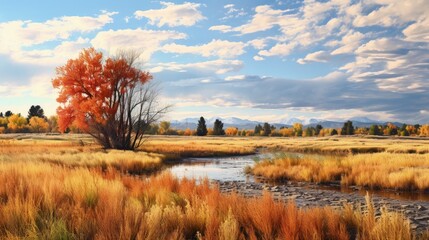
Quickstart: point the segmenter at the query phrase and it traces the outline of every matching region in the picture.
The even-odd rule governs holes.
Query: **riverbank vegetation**
[[[274,201],[267,192],[262,198],[245,198],[235,194],[221,194],[216,185],[211,185],[207,180],[199,181],[184,179],[177,179],[168,173],[157,174],[162,167],[169,149],[182,149],[191,155],[199,151],[222,151],[229,154],[245,150],[252,152],[259,148],[276,149],[280,139],[256,138],[252,141],[245,141],[246,138],[202,138],[157,137],[146,140],[145,147],[158,147],[159,153],[149,153],[142,151],[131,151],[105,150],[86,135],[1,135],[0,140],[0,208],[0,238],[11,239],[36,238],[49,239],[232,239],[292,239],[356,239],[379,239],[383,237],[389,239],[425,239],[423,235],[415,236],[408,221],[403,215],[383,209],[380,214],[376,214],[370,202],[362,209],[357,206],[346,205],[341,210],[328,207],[310,208],[299,208],[292,202],[286,203]],[[427,155],[402,154],[397,156],[410,158],[417,156],[422,158]],[[415,164],[421,164],[426,160],[422,159]],[[140,175],[154,173],[151,177]],[[362,166],[370,165],[376,163],[366,163]]]
[[[195,180],[182,179],[178,180],[168,173],[146,179],[123,175],[112,169],[102,172],[79,167],[71,168],[46,163],[24,162],[1,162],[0,170],[0,238],[14,239],[31,238],[56,239],[280,239],[354,239],[357,235],[358,239],[412,239],[417,237],[412,234],[409,221],[400,214],[382,210],[380,217],[376,218],[374,209],[369,201],[364,212],[347,205],[343,210],[335,210],[329,207],[300,209],[292,201],[286,204],[274,201],[267,193],[262,198],[246,199],[234,194],[229,195],[221,194],[216,186],[210,186],[207,181],[197,184]]]
[[[281,154],[271,159],[265,159],[256,163],[252,168],[247,169],[247,172],[273,180],[290,180],[323,183],[339,182],[344,186],[349,186],[353,185],[365,187],[372,189],[391,189],[411,191],[429,191],[429,154],[405,154],[391,153],[383,152],[385,153],[365,154],[361,154],[344,156],[326,155],[309,155]]]

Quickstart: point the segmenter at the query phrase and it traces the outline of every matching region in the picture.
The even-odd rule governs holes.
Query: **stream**
[[[228,157],[202,158],[188,158],[183,160],[179,163],[171,165],[166,171],[170,171],[174,175],[180,178],[192,178],[199,179],[207,177],[210,181],[218,184],[221,191],[227,193],[232,192],[236,192],[246,197],[256,197],[262,195],[263,191],[270,191],[274,199],[281,201],[285,201],[293,200],[299,207],[326,206],[330,206],[336,208],[341,208],[344,203],[357,204],[365,205],[365,195],[369,193],[374,204],[375,208],[379,210],[381,206],[385,206],[395,211],[399,211],[403,213],[410,219],[412,228],[421,231],[429,228],[429,194],[421,193],[398,192],[392,191],[373,191],[362,189],[358,187],[341,187],[338,185],[320,185],[313,183],[296,182],[292,181],[282,182],[272,182],[245,174],[244,170],[246,166],[252,166],[257,158],[263,159],[274,155],[275,154],[260,154],[244,156]]]
[[[187,158],[181,161],[180,163],[172,165],[172,167],[168,169],[174,175],[180,178],[193,178],[198,179],[207,177],[210,181],[225,182],[234,182],[251,184],[254,183],[267,183],[271,186],[285,185],[285,182],[277,182],[267,181],[261,178],[254,177],[250,175],[246,175],[244,172],[245,166],[253,166],[255,159],[259,159],[270,158],[276,154],[266,153],[264,154],[259,154],[243,156],[204,158]],[[311,188],[317,188],[325,190],[335,191],[345,193],[351,193],[355,192],[365,196],[368,191],[372,195],[401,200],[414,200],[429,201],[429,194],[419,192],[415,193],[409,192],[398,192],[390,190],[374,190],[362,189],[358,187],[343,187],[332,185],[321,185],[310,183],[305,184],[300,183],[301,186]],[[299,153],[287,153],[295,155],[302,156],[305,154]]]

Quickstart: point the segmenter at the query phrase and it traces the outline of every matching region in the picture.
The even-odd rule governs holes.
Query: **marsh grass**
[[[295,138],[273,137],[208,137],[186,136],[150,136],[142,149],[146,151],[161,153],[170,153],[176,156],[186,157],[199,156],[214,156],[231,155],[250,154],[260,150],[297,152],[308,153],[336,154],[341,155],[384,152],[395,153],[415,153],[422,154],[429,153],[429,143],[428,138],[411,138],[389,137],[371,138],[367,137],[353,136],[349,137],[345,136]]]
[[[323,183],[338,182],[346,186],[354,185],[367,187],[373,189],[391,189],[411,191],[429,191],[429,154],[408,154],[388,153],[383,153],[350,155],[346,156],[326,155],[304,155],[300,157],[289,155],[280,155],[272,159],[267,159],[256,162],[253,168],[246,169],[247,172],[270,179],[277,180],[291,180]]]
[[[184,179],[179,180],[168,173],[144,179],[121,174],[112,168],[105,172],[97,171],[79,167],[74,169],[46,163],[23,162],[19,163],[0,163],[0,195],[2,199],[0,206],[0,239],[7,239],[350,239],[353,233],[365,239],[376,239],[386,233],[393,237],[399,236],[403,239],[413,239],[408,221],[398,214],[392,217],[389,211],[383,210],[380,218],[376,218],[371,202],[366,207],[366,214],[350,206],[342,210],[335,210],[329,207],[300,209],[292,201],[286,204],[274,201],[267,192],[262,198],[247,199],[236,194],[222,195],[216,186],[211,186],[207,180],[199,181]]]

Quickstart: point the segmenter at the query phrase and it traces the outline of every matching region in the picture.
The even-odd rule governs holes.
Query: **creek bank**
[[[335,208],[341,208],[346,202],[355,206],[365,206],[365,196],[357,191],[351,192],[344,192],[322,189],[315,184],[310,184],[303,182],[290,182],[280,185],[274,185],[266,183],[258,182],[228,181],[212,181],[218,185],[222,193],[230,193],[235,192],[249,198],[261,196],[265,190],[270,192],[275,200],[286,202],[293,200],[299,207],[320,207],[329,206]],[[412,229],[419,232],[429,229],[429,201],[413,200],[394,199],[377,195],[370,195],[376,211],[376,216],[380,216],[380,210],[382,206],[386,206],[388,210],[402,213],[410,220]]]

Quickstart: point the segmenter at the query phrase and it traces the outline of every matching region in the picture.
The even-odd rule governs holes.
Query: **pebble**
[[[273,186],[268,183],[250,183],[231,181],[232,182],[224,181],[216,182],[222,192],[230,193],[231,192],[236,192],[250,198],[261,196],[263,191],[269,191],[273,193],[273,198],[277,201],[286,202],[292,200],[300,207],[329,206],[337,209],[342,207],[346,203],[355,205],[360,204],[361,208],[365,210],[365,196],[356,191],[349,193],[342,192],[317,188],[317,186],[300,182],[288,182],[283,185],[279,185]],[[378,196],[372,196],[372,200],[376,212],[376,216],[380,217],[380,208],[384,206],[393,211],[401,211],[412,222],[411,226],[413,230],[420,232],[424,231],[429,228],[429,202],[423,201],[401,200]]]

